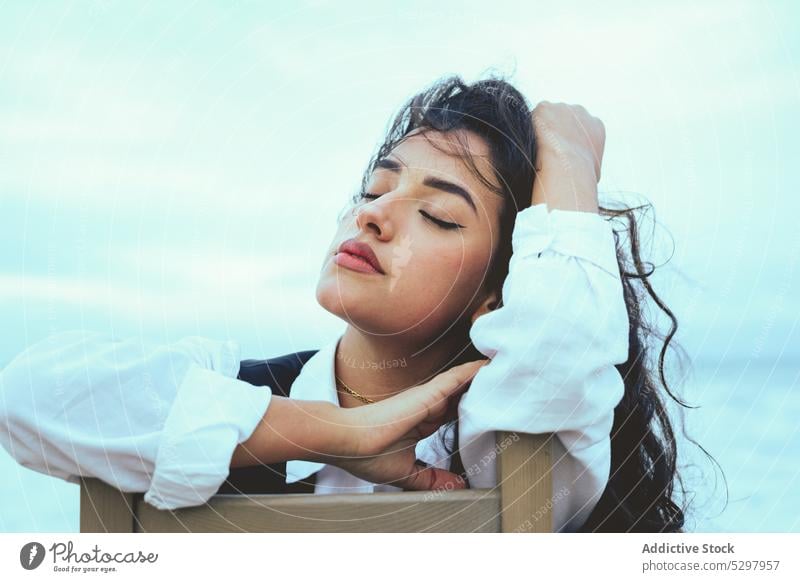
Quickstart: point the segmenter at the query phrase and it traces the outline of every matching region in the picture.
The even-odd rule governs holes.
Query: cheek
[[[416,253],[412,256],[405,268],[395,268],[387,284],[391,295],[398,295],[397,300],[406,305],[407,312],[413,312],[416,317],[451,318],[459,313],[472,298],[479,286],[486,264],[485,253],[460,245],[453,245],[452,249],[440,246],[435,252]]]
[[[490,256],[490,251],[480,248],[463,249],[456,259],[447,261],[447,282],[450,287],[450,297],[448,301],[453,304],[454,308],[460,309],[473,300],[483,281]]]
[[[397,240],[387,266],[387,275],[381,278],[363,277],[339,271],[337,266],[329,264],[334,250],[331,246],[323,263],[316,291],[318,303],[328,311],[349,322],[355,322],[363,329],[383,333],[394,333],[412,330],[421,337],[437,333],[462,317],[480,285],[492,249],[483,248],[483,242],[459,240],[450,244],[443,244],[439,241],[426,241],[417,245],[411,242],[420,237],[403,244],[401,239]]]

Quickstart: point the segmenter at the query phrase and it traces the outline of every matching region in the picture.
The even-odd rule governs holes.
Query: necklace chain
[[[347,393],[355,397],[362,402],[366,404],[370,404],[375,402],[375,401],[367,397],[360,394],[349,387],[340,379],[336,376],[336,380]]]

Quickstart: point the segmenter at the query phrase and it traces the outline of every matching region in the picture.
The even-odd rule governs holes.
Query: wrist
[[[560,153],[548,149],[537,154],[538,169],[533,188],[532,204],[546,203],[549,210],[555,209],[586,212],[598,212],[597,187],[597,179],[592,159],[578,152]]]
[[[567,174],[573,175],[580,174],[597,181],[597,176],[595,170],[595,166],[594,157],[591,151],[585,151],[580,148],[558,148],[546,147],[541,149],[537,153],[537,164],[541,172],[563,177]]]
[[[347,410],[328,402],[308,401],[305,412],[310,421],[305,440],[304,460],[314,462],[331,463],[334,458],[349,455],[348,440],[352,431],[348,430],[349,423]]]

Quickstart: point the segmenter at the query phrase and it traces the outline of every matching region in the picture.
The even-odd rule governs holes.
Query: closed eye
[[[429,214],[423,210],[419,210],[419,213],[427,219],[438,226],[446,230],[464,228],[463,225],[456,223],[448,222],[437,218]],[[356,202],[360,199],[366,199],[373,200],[378,198],[381,196],[364,192],[360,192],[353,197],[354,202]]]
[[[447,222],[436,218],[432,216],[423,210],[419,210],[419,213],[432,222],[445,229],[449,230],[463,228],[463,226],[456,223]]]

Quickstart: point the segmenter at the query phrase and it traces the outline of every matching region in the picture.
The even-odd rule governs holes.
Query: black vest
[[[253,466],[231,469],[227,479],[218,489],[217,494],[259,494],[314,493],[315,473],[305,479],[289,485],[286,484],[286,461],[274,464]],[[267,360],[243,360],[240,364],[240,370],[237,378],[258,387],[269,386],[273,395],[289,397],[292,384],[305,364],[318,350],[292,353]]]

